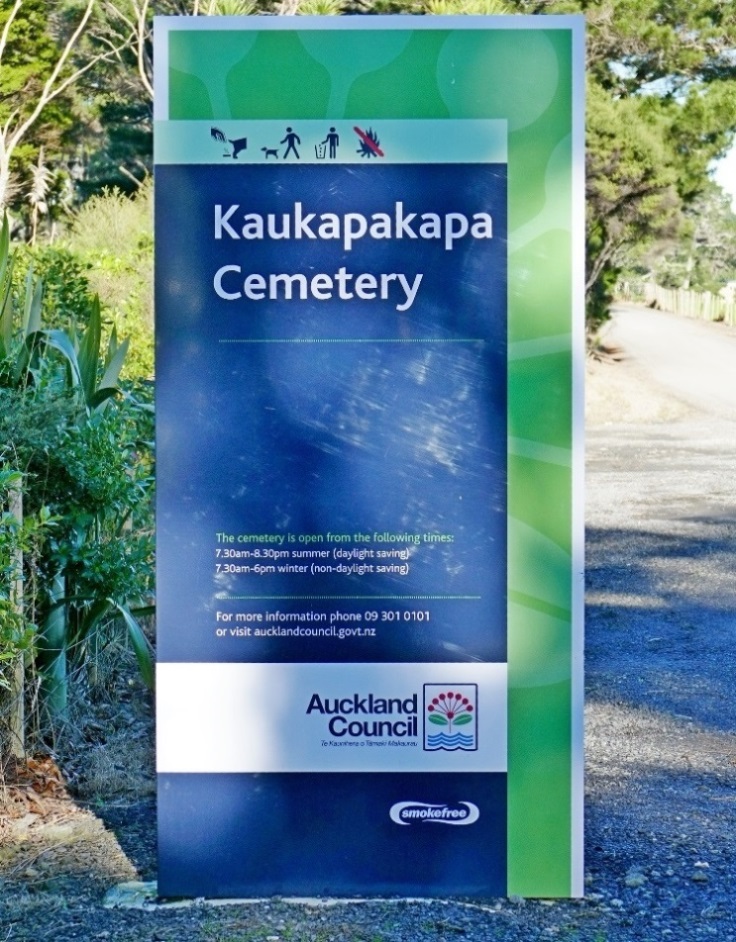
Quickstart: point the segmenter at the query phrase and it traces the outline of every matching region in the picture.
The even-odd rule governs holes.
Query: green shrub
[[[143,184],[132,199],[118,190],[107,190],[93,197],[76,213],[67,238],[67,246],[82,267],[91,293],[99,296],[103,306],[103,317],[109,328],[114,322],[120,334],[130,338],[130,349],[122,375],[124,379],[150,378],[153,374],[153,269],[152,184],[148,182]]]
[[[84,326],[87,312],[94,296],[88,277],[92,262],[85,262],[68,248],[57,245],[35,246],[24,245],[14,254],[16,259],[14,281],[17,292],[21,290],[29,270],[44,283],[42,318],[45,326],[49,328],[67,328],[72,324]]]

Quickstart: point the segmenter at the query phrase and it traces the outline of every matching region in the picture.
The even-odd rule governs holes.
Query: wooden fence
[[[617,296],[622,300],[630,300],[642,302],[652,307],[692,318],[724,323],[730,326],[736,326],[736,300],[727,300],[721,296],[706,292],[697,292],[684,289],[667,289],[654,284],[623,282],[618,287]]]

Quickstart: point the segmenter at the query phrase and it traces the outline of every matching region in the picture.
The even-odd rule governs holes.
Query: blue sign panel
[[[159,592],[159,604],[177,613],[177,630],[161,635],[158,654],[163,661],[505,661],[505,458],[506,452],[505,225],[505,170],[504,166],[372,166],[357,174],[347,167],[161,167],[157,175],[158,264],[164,273],[157,298],[160,470],[159,554],[173,553]],[[473,217],[483,214],[482,238],[472,236]]]
[[[159,725],[165,766],[176,771],[162,776],[161,815],[204,803],[213,810],[200,828],[186,815],[174,844],[168,827],[160,892],[219,896],[245,892],[357,892],[365,888],[368,857],[373,885],[388,893],[447,886],[446,855],[465,856],[469,865],[451,870],[457,893],[504,886],[505,802],[488,800],[505,789],[503,731],[493,733],[505,708],[505,673],[475,675],[473,661],[500,666],[506,661],[506,489],[505,166],[497,165],[288,166],[160,166],[157,176],[158,280],[159,563],[159,611],[172,628],[159,633],[160,685],[167,694]],[[207,685],[214,664],[259,664],[258,678],[217,675],[205,704],[198,704],[191,725],[180,722]],[[345,664],[327,677],[306,667],[293,674],[288,708],[277,691],[284,664]],[[232,765],[213,755],[199,737],[223,740]],[[263,867],[262,847],[286,849]],[[322,837],[329,821],[331,854],[325,854]],[[414,769],[445,773],[425,780]],[[253,736],[252,723],[271,731]]]

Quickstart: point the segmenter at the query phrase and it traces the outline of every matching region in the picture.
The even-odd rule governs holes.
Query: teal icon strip
[[[159,121],[155,122],[154,157],[156,164],[210,164],[234,166],[265,163],[276,164],[339,164],[488,163],[506,164],[507,159],[507,122],[503,120],[394,120],[354,119],[349,121],[309,120],[277,121],[263,120],[213,120],[193,120]]]

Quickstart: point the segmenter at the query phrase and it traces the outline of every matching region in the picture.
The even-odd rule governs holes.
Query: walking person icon
[[[300,156],[296,148],[296,144],[301,144],[301,140],[291,127],[287,127],[285,138],[279,143],[288,145],[287,146],[283,156],[283,160],[287,158],[290,152],[294,153],[296,159],[300,159]]]
[[[322,143],[329,146],[329,158],[334,159],[337,155],[337,148],[339,145],[339,136],[336,131],[335,127],[331,127],[330,130],[325,139]]]

